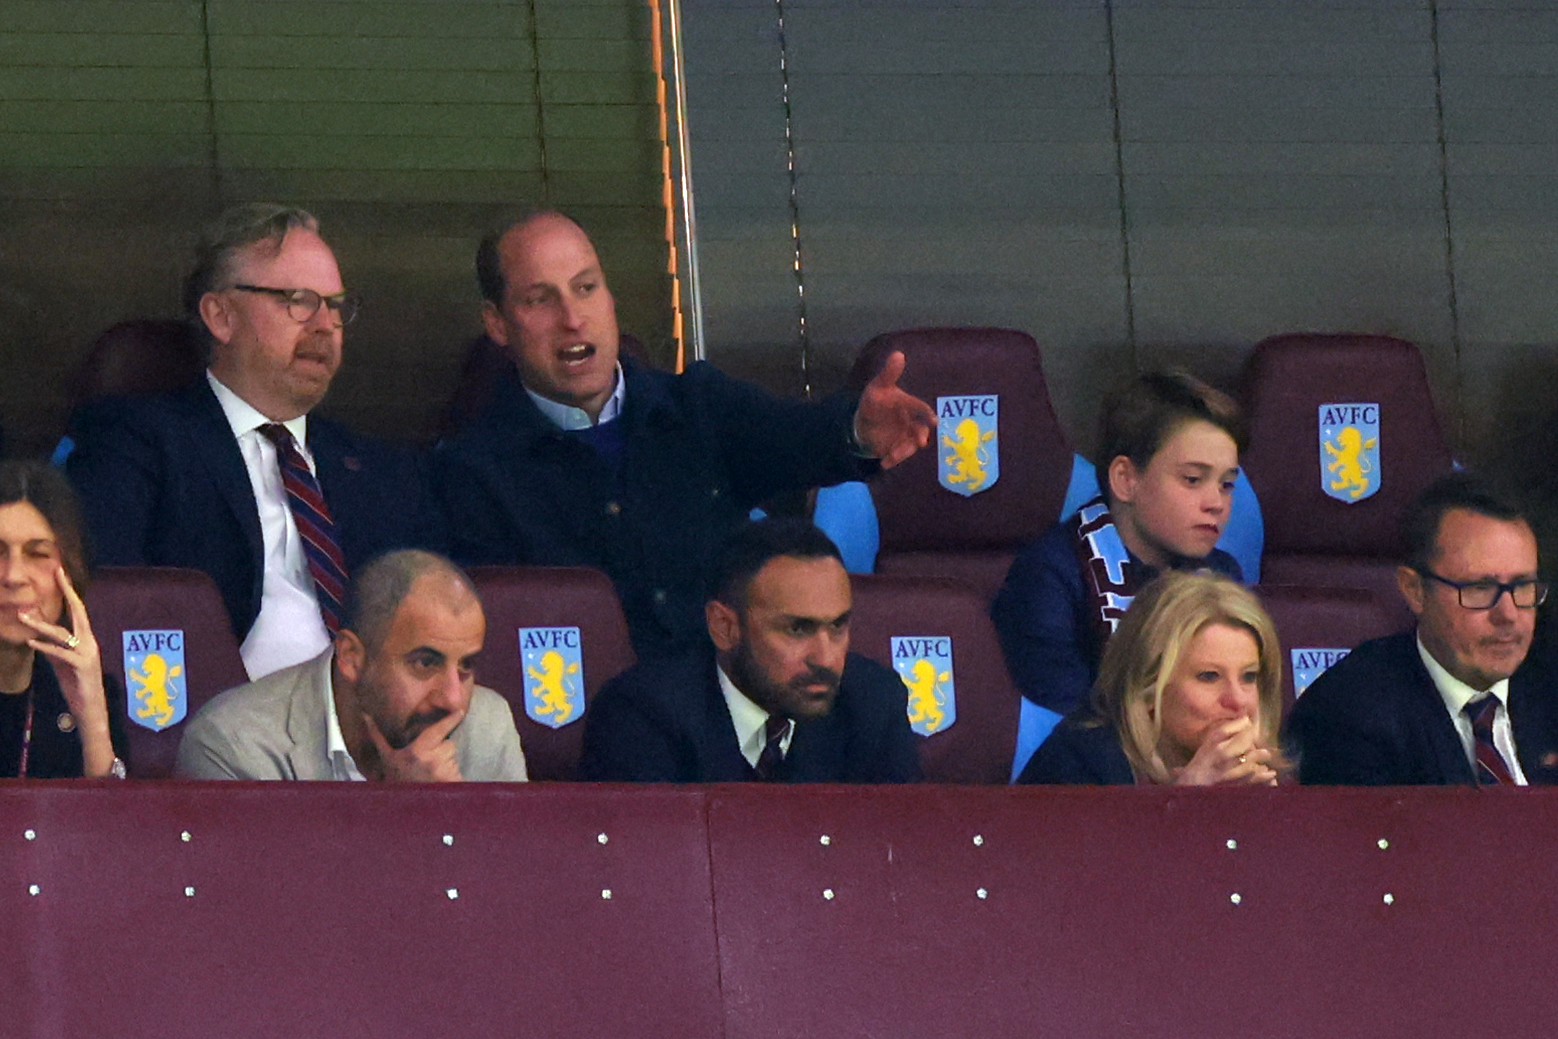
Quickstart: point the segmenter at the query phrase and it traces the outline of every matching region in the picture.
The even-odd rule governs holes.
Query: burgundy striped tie
[[[1462,710],[1471,718],[1475,741],[1477,781],[1479,785],[1513,784],[1514,780],[1506,761],[1495,745],[1493,737],[1493,724],[1499,700],[1491,694],[1481,700],[1470,702]]]
[[[788,719],[778,715],[770,714],[765,724],[766,743],[754,768],[758,779],[771,782],[777,778],[778,770],[784,759],[782,740],[789,727]]]
[[[309,570],[315,584],[320,611],[326,626],[332,636],[340,629],[347,578],[345,563],[335,535],[335,527],[319,485],[288,430],[282,425],[273,423],[260,426],[259,431],[275,444],[283,482],[298,532],[301,536]]]

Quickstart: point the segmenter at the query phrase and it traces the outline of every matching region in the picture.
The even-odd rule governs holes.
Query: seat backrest
[[[1296,552],[1397,558],[1400,519],[1406,506],[1431,481],[1452,468],[1451,452],[1439,426],[1421,354],[1412,343],[1387,336],[1293,334],[1270,337],[1256,346],[1245,370],[1244,395],[1250,426],[1249,446],[1241,461],[1259,497],[1265,525],[1265,551],[1268,555]],[[1330,439],[1322,443],[1323,426],[1331,430]]]
[[[1361,642],[1400,631],[1397,615],[1369,591],[1349,588],[1325,588],[1284,585],[1262,585],[1255,590],[1274,623],[1283,654],[1284,715],[1311,681]]]
[[[993,328],[921,328],[888,333],[874,338],[860,351],[850,378],[851,386],[862,387],[894,351],[902,351],[907,362],[900,386],[950,415],[942,424],[948,435],[934,434],[931,446],[871,482],[881,533],[881,557],[903,552],[953,549],[1015,551],[1055,522],[1072,476],[1073,452],[1050,404],[1038,343],[1025,332]],[[969,404],[950,399],[969,396],[995,397],[996,437],[984,438],[989,428],[970,425],[957,434]],[[971,493],[965,493],[984,473],[996,477]],[[949,490],[938,477],[945,463],[948,473]],[[975,421],[985,424],[990,416],[980,414]]]
[[[71,380],[70,393],[72,407],[104,396],[135,395],[175,391],[193,384],[205,367],[204,350],[200,338],[185,321],[139,319],[121,322],[104,331],[93,344]]]
[[[854,601],[851,624],[851,650],[897,670],[908,688],[907,707],[911,722],[922,735],[919,757],[927,781],[949,783],[1008,783],[1015,745],[1021,697],[1007,671],[988,610],[987,599],[964,582],[916,576],[860,575],[853,577]]]
[[[84,597],[93,630],[99,644],[104,670],[124,684],[126,696],[129,771],[136,778],[159,778],[171,776],[184,726],[216,694],[249,681],[219,590],[207,574],[191,569],[151,567],[103,567],[96,571]],[[183,689],[182,715],[175,694]],[[164,691],[169,692],[168,703],[162,703]]]
[[[604,573],[590,568],[554,567],[477,567],[469,570],[487,612],[487,640],[476,675],[479,683],[492,688],[508,699],[520,734],[531,780],[576,780],[587,704],[603,684],[636,662],[615,587]]]

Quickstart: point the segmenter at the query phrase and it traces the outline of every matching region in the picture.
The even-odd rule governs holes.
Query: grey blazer
[[[198,779],[285,780],[330,780],[332,775],[327,755],[325,699],[334,652],[327,651],[320,656],[223,693],[206,704],[188,725],[179,745],[176,774]],[[508,702],[492,690],[478,685],[473,691],[469,712],[453,734],[461,774],[469,781],[521,782],[527,779],[525,760]]]

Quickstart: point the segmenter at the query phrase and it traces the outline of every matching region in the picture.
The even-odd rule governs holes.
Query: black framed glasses
[[[285,302],[288,315],[300,323],[305,323],[313,318],[322,306],[327,306],[334,317],[336,325],[343,326],[352,322],[360,310],[360,300],[356,295],[348,292],[327,296],[305,288],[290,289],[266,287],[247,284],[234,284],[233,289],[272,296]]]
[[[1414,568],[1423,576],[1455,589],[1457,593],[1459,604],[1464,608],[1476,610],[1491,610],[1507,591],[1516,607],[1524,609],[1534,609],[1546,600],[1550,586],[1547,581],[1527,580],[1505,583],[1484,580],[1480,581],[1460,582],[1443,577],[1425,568]]]

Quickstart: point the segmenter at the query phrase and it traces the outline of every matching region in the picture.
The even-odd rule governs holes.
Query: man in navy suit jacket
[[[334,254],[318,233],[317,220],[302,210],[255,203],[228,210],[209,231],[185,289],[186,310],[207,331],[210,342],[209,368],[197,385],[173,395],[99,400],[84,407],[73,420],[74,449],[67,468],[81,498],[96,564],[185,566],[206,571],[219,586],[251,679],[316,656],[330,645],[330,636],[279,468],[274,425],[285,429],[317,479],[348,574],[370,558],[397,547],[440,547],[438,531],[420,466],[413,458],[308,414],[324,396],[340,364],[343,328],[357,304],[344,290]]]
[[[1558,783],[1558,673],[1531,653],[1536,607],[1546,598],[1547,584],[1539,580],[1537,542],[1523,514],[1467,474],[1451,474],[1428,487],[1410,509],[1404,526],[1408,563],[1398,571],[1398,587],[1417,617],[1417,629],[1364,643],[1318,678],[1299,700],[1289,721],[1303,783],[1375,785],[1472,784],[1506,781],[1522,784]]]
[[[722,552],[716,593],[705,606],[711,646],[639,664],[607,684],[588,707],[581,769],[586,778],[605,781],[720,782],[763,780],[779,782],[905,782],[920,778],[916,740],[906,718],[906,689],[894,671],[848,652],[851,588],[837,549],[821,531],[799,519],[768,519],[741,527]]]

